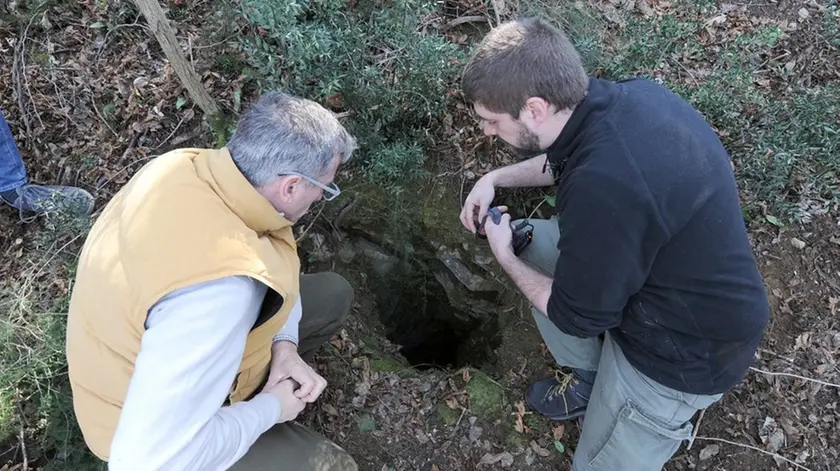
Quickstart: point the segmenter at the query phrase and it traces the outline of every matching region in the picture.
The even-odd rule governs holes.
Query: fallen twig
[[[709,441],[720,442],[736,446],[747,448],[782,460],[789,463],[798,468],[802,469],[806,471],[811,471],[810,469],[797,463],[796,462],[778,454],[774,453],[749,445],[735,442],[724,439],[711,437],[699,436],[695,439]]]
[[[786,361],[790,363],[795,363],[794,359],[783,356],[777,353],[767,349],[759,348],[759,352],[764,353],[775,356]]]
[[[117,165],[121,165],[125,160],[130,152],[136,147],[137,142],[139,139],[140,135],[136,134],[131,140],[121,156],[117,161]]]
[[[20,432],[20,442],[23,462],[22,463],[22,471],[28,471],[28,458],[25,441],[25,433],[23,423],[21,423]]]
[[[199,136],[201,132],[199,127],[185,134],[175,137],[172,141],[172,146],[178,146],[183,143]]]
[[[456,430],[457,428],[460,424],[467,410],[467,408],[463,408],[462,406],[462,413],[461,413],[459,418],[455,425]]]
[[[693,445],[693,444],[697,437],[699,431],[700,425],[704,416],[706,409],[702,409],[698,418],[694,426],[694,430],[692,436],[689,441],[687,448],[689,451]]]
[[[444,25],[444,30],[447,30],[459,25],[463,24],[468,23],[489,22],[488,18],[483,15],[475,15],[471,16],[465,16],[453,19]]]
[[[158,154],[154,154],[133,161],[127,164],[113,174],[107,180],[97,187],[95,191],[98,193],[100,191],[107,185],[112,181],[113,181],[115,177],[123,172],[133,165],[142,162],[155,158],[159,156]]]
[[[100,114],[98,107],[96,103],[95,98],[93,92],[89,89],[85,89],[90,95],[91,102],[93,106],[92,106],[95,113],[115,137],[119,139],[119,135],[110,125],[105,118],[105,117]]]
[[[298,243],[303,239],[323,212],[324,206],[325,205],[321,204],[318,213],[313,217],[311,222],[309,224],[301,234],[296,240],[295,242]]]
[[[333,220],[332,225],[334,228],[339,229],[351,210],[355,207],[356,199],[354,198],[347,203],[339,212],[335,219]]]
[[[97,62],[99,61],[102,53],[106,47],[108,43],[109,37],[111,33],[118,30],[122,28],[131,27],[138,27],[144,30],[148,31],[148,26],[138,23],[140,16],[138,13],[138,15],[133,23],[128,23],[117,25],[107,31],[101,45],[99,47],[95,60]]]
[[[544,197],[543,199],[534,209],[530,214],[527,219],[531,219],[533,216],[539,209],[542,205],[542,204],[546,202],[546,200]]]
[[[840,384],[836,384],[827,382],[820,380],[806,377],[794,374],[778,372],[774,372],[768,371],[753,367],[750,367],[751,370],[768,375],[773,376],[783,376],[790,377],[807,381],[813,382],[827,386],[838,388],[840,388]]]
[[[493,5],[493,8],[496,20],[496,25],[494,26],[499,26],[501,23],[501,11],[499,11],[504,9],[504,2],[499,2],[499,0],[494,0],[492,1]]]
[[[158,146],[153,149],[156,150],[163,146],[168,141],[172,138],[175,133],[176,133],[184,122],[186,115],[182,116],[180,120],[176,126],[173,130]],[[194,105],[191,109],[192,110],[194,109]]]
[[[13,54],[13,59],[12,74],[22,121],[26,130],[27,136],[27,149],[31,145],[29,141],[31,140],[32,132],[23,98],[23,91],[21,74],[25,74],[24,65],[23,65],[25,50],[25,44],[29,28],[32,22],[32,18],[21,34],[20,38],[15,47]]]

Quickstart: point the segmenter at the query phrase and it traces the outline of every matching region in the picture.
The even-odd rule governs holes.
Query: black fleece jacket
[[[617,83],[591,77],[587,99],[578,106],[559,137],[546,154],[558,180],[556,203],[561,236],[558,247],[560,251],[547,315],[565,333],[579,337],[594,337],[608,330],[632,365],[649,377],[672,389],[695,394],[719,394],[744,379],[770,315],[765,291],[747,235],[729,156],[711,127],[688,103],[659,84],[641,78]]]

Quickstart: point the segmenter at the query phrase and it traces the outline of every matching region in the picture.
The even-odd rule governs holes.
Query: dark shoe
[[[0,199],[20,211],[22,220],[26,220],[23,216],[24,212],[39,214],[64,211],[76,216],[87,216],[92,212],[94,205],[94,197],[81,188],[66,186],[53,186],[26,184],[13,190],[3,193]]]
[[[573,370],[571,374],[562,373],[558,372],[554,377],[542,380],[531,386],[527,393],[527,401],[532,408],[541,414],[557,421],[567,421],[581,417],[585,414],[586,409],[593,387],[595,372]]]

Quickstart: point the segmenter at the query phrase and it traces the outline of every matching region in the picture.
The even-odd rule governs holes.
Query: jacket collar
[[[271,234],[274,238],[291,239],[290,242],[294,243],[291,230],[292,222],[280,215],[269,201],[257,191],[251,183],[246,179],[233,160],[228,149],[224,148],[203,151],[196,159],[199,174],[213,189],[219,196],[227,207],[251,229],[261,235]],[[206,170],[206,174],[202,171],[201,166]]]

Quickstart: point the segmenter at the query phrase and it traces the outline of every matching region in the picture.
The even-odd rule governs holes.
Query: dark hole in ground
[[[438,368],[457,368],[469,365],[478,368],[495,365],[495,349],[502,343],[499,331],[498,317],[495,312],[479,312],[469,309],[469,304],[493,305],[497,292],[473,293],[457,282],[443,263],[428,252],[418,251],[397,262],[387,271],[373,269],[374,281],[371,287],[379,308],[380,320],[386,328],[386,334],[389,340],[401,346],[400,352],[410,364],[419,369]],[[454,306],[441,281],[456,287],[458,298],[463,301],[460,306]]]

